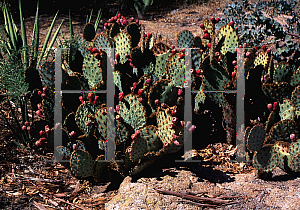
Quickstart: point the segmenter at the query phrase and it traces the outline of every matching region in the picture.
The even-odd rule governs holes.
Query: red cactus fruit
[[[22,126],[22,130],[25,131],[27,131],[27,126],[23,125],[25,126]]]
[[[147,82],[145,83],[150,84],[152,80],[150,79],[152,78],[150,78],[145,81]]]
[[[136,140],[137,138],[138,137],[134,134],[132,134],[131,137],[132,140]]]
[[[152,36],[152,33],[148,33],[147,35],[147,39],[150,40]]]
[[[278,102],[274,102],[273,105],[273,110],[276,110],[278,106]]]
[[[117,16],[115,16],[113,18],[115,22],[117,20]]]
[[[50,134],[51,132],[49,125],[47,125],[46,124],[45,129],[46,134]]]
[[[94,101],[95,106],[99,98],[99,96],[95,96]]]
[[[219,57],[220,55],[220,53],[219,52],[215,52],[214,56],[215,54],[215,57]]]
[[[209,48],[211,48],[211,43],[208,43],[207,46]]]
[[[294,134],[290,134],[290,138],[292,142],[295,142],[296,140],[296,135]]]
[[[143,89],[139,89],[138,91],[138,95],[140,98],[143,94],[144,90]]]
[[[270,113],[273,109],[273,105],[272,104],[268,104],[267,107],[270,111]]]
[[[175,140],[173,143],[176,145],[180,145],[179,141]]]
[[[184,53],[185,53],[185,49],[181,49],[181,52]]]
[[[124,98],[124,93],[122,92],[120,93],[119,94],[119,99],[121,102]]]
[[[215,22],[215,17],[211,17],[210,21],[211,19],[211,22]]]
[[[139,97],[138,100],[142,105],[144,103],[144,99],[141,97]]]
[[[118,113],[120,110],[120,105],[116,105],[116,112]]]
[[[76,132],[75,131],[71,131],[69,134],[69,135],[71,138],[75,138],[76,134]]]
[[[126,53],[125,58],[129,59],[131,57],[129,56],[131,55],[127,54]]]
[[[24,124],[25,126],[29,126],[29,122],[27,120]]]
[[[44,117],[41,110],[37,110],[36,113],[38,117],[43,118]]]
[[[32,127],[28,126],[27,129],[28,132],[32,132],[33,131]]]
[[[180,121],[180,124],[183,128],[185,124],[185,122],[184,121]]]
[[[104,22],[104,26],[106,29],[108,25],[107,21],[105,24]]]
[[[138,23],[139,25],[139,20],[138,19],[135,21],[137,25]]]
[[[120,115],[116,115],[115,119],[118,120],[122,119],[121,118],[121,116]]]
[[[93,94],[94,93],[89,93],[88,96],[89,102],[92,102]]]
[[[95,54],[93,53],[99,53],[99,50],[97,48],[93,48],[91,51],[91,53]]]
[[[42,130],[39,132],[40,136],[45,137],[46,133],[46,132]]]
[[[92,49],[90,46],[88,49],[91,53]]]
[[[179,56],[179,59],[183,59],[184,57],[183,53],[182,55],[181,53]]]
[[[262,47],[263,51],[266,51],[267,48],[266,45],[263,45]]]
[[[246,57],[250,57],[251,53],[252,52],[247,52],[246,55]]]
[[[183,90],[182,89],[178,89],[178,96],[180,96],[182,94]]]
[[[128,20],[124,19],[123,21],[123,25],[126,26],[128,25]]]
[[[79,99],[81,102],[82,103],[84,103],[83,96],[80,96]]]
[[[179,137],[179,135],[178,137],[175,133],[173,137],[176,141],[178,139]]]
[[[233,27],[234,25],[234,21],[231,21],[229,24],[229,26]]]
[[[176,48],[175,47],[173,44],[171,47],[172,50]]]
[[[210,37],[211,36],[207,33],[206,32],[203,36],[204,39],[209,39]]]
[[[238,27],[235,27],[235,31],[238,31]]]
[[[220,18],[216,18],[215,21],[217,24],[220,20]]]
[[[233,77],[231,78],[235,78],[236,74],[236,72],[232,72],[231,76]]]
[[[115,56],[116,61],[120,62],[118,61],[120,61],[120,56],[121,55],[117,54]]]
[[[167,109],[167,104],[163,103],[161,104],[161,108],[165,109],[166,107]]]
[[[42,146],[43,143],[42,142],[38,140],[38,141],[35,142],[35,145],[39,147]]]
[[[140,137],[141,134],[139,130],[137,130],[136,132],[135,130],[135,135],[138,137]]]
[[[118,18],[121,18],[121,14],[119,12],[117,15]]]
[[[134,22],[134,17],[131,17],[130,20],[130,22]]]
[[[206,28],[205,27],[203,23],[202,23],[198,26],[202,29]]]
[[[237,61],[235,59],[232,63],[232,65],[235,65],[233,66],[237,65]]]
[[[156,106],[160,106],[160,102],[157,98],[154,103],[155,103]]]
[[[198,69],[197,71],[196,69],[196,74],[203,74],[203,70],[202,69]]]
[[[190,132],[194,132],[196,128],[195,124],[194,126],[193,124],[189,129]]]
[[[175,55],[177,51],[175,50],[177,49],[172,49],[172,54]]]
[[[271,49],[267,49],[266,51],[269,55],[271,53]]]
[[[206,29],[202,32],[204,32],[204,34],[208,33],[208,30]]]

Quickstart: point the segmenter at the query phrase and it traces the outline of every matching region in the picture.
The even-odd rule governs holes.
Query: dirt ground
[[[18,148],[10,141],[14,138],[2,121],[0,127],[1,134],[0,151],[0,209],[22,210],[37,209],[105,209],[105,203],[111,201],[111,209],[117,202],[113,201],[114,197],[121,196],[119,187],[124,178],[113,174],[109,182],[93,185],[89,180],[80,181],[73,177],[64,167],[53,161],[52,154],[40,154],[34,151],[25,151]],[[299,199],[299,176],[285,174],[279,167],[273,173],[273,178],[269,181],[264,181],[256,178],[255,171],[251,165],[239,163],[231,164],[225,157],[226,161],[209,162],[206,166],[195,163],[186,167],[175,166],[169,163],[153,166],[152,170],[148,171],[148,177],[141,177],[129,181],[129,183],[138,183],[142,182],[152,190],[158,187],[164,187],[166,182],[171,183],[168,189],[178,192],[207,192],[201,195],[205,197],[220,193],[227,196],[239,196],[235,205],[217,207],[220,209],[300,209]],[[217,12],[217,8],[223,6],[230,1],[226,0],[221,3],[210,3],[203,5],[184,5],[178,8],[167,8],[165,12],[153,12],[148,15],[146,20],[140,20],[146,27],[146,32],[152,32],[157,38],[157,42],[163,42],[169,45],[174,45],[178,33],[182,30],[189,30],[195,34],[200,34],[199,25],[203,19],[213,16],[217,17],[222,14]],[[178,209],[201,209],[205,207],[197,207],[193,204],[178,205],[178,197],[152,192],[154,196],[171,205],[156,206],[156,209]],[[53,17],[40,15],[40,42],[42,45]],[[74,31],[81,33],[85,24],[85,17],[79,16],[73,16],[73,23]],[[62,31],[66,39],[69,37],[68,17],[58,17],[54,31],[63,19]],[[29,17],[24,20],[28,32],[32,32],[34,17]],[[102,20],[99,26],[98,33],[104,31],[103,25],[106,20]],[[137,196],[140,191],[136,188],[128,188]],[[177,186],[185,186],[186,179],[190,179],[191,184],[185,187],[179,188]],[[135,208],[129,206],[128,209],[145,209],[136,204]],[[226,156],[220,154],[216,154],[215,159]],[[27,34],[29,44],[31,39],[31,33]],[[148,209],[155,209],[150,206]],[[182,175],[185,179],[181,179]]]

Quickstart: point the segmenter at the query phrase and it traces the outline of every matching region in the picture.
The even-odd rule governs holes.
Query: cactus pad
[[[167,63],[167,79],[170,79],[172,84],[177,87],[179,88],[183,88],[185,79],[185,59],[184,54],[180,53],[179,53],[172,55],[169,59]],[[183,56],[183,58],[180,58],[180,56]]]
[[[87,177],[92,176],[94,173],[93,168],[94,170],[94,162],[91,156],[88,152],[81,150],[78,149],[78,150],[72,152],[70,162],[71,171],[75,176],[84,178]]]
[[[125,96],[124,101],[121,102],[120,106],[120,110],[119,112],[121,116],[127,124],[128,124],[135,130],[137,130],[144,126],[146,123],[146,112],[145,108],[139,101],[137,96],[132,94],[129,94]]]
[[[274,149],[273,147],[263,147],[262,149],[256,152],[255,153],[253,159],[253,166],[260,171],[265,172],[269,172],[273,170],[277,165],[278,161],[278,155]]]
[[[193,47],[194,42],[194,38],[193,34],[189,31],[188,30],[184,30],[180,32],[177,37],[177,44],[178,48],[182,49],[183,48],[189,48]]]
[[[119,54],[120,58],[120,63],[123,64],[129,59],[125,57],[126,54],[130,55],[131,45],[131,37],[128,33],[124,32],[121,32],[115,36],[114,41],[115,39],[115,44],[116,50],[115,54]]]
[[[246,143],[248,150],[252,151],[252,152],[260,150],[262,148],[265,138],[266,133],[265,132],[263,126],[259,125],[255,125],[250,131],[250,132],[247,139]]]
[[[95,34],[95,29],[93,24],[89,23],[87,23],[84,28],[83,35],[84,39],[88,41],[92,41],[94,39],[96,32]]]
[[[218,36],[218,40],[224,39],[224,41],[221,48],[220,52],[224,55],[228,52],[234,53],[238,47],[239,45],[238,39],[238,35],[236,31],[235,31],[233,27],[228,24],[224,26],[220,29]]]
[[[284,99],[282,104],[281,102],[280,105],[279,103],[280,109],[279,113],[281,120],[283,120],[288,119],[293,120],[295,116],[295,109],[293,105],[291,100],[287,99]]]
[[[92,115],[90,116],[94,117],[96,112],[97,112],[97,108],[94,104],[89,102],[85,102],[79,106],[76,112],[75,118],[77,126],[79,127],[84,134],[88,135],[93,134],[95,127],[95,125],[90,125],[92,126],[87,125],[86,122],[91,121],[88,116],[88,115]]]
[[[299,134],[298,129],[299,131],[297,123],[293,120],[287,120],[289,119],[281,121],[280,121],[275,124],[271,129],[269,133],[269,137],[274,141],[280,141],[291,142],[290,135],[291,134],[295,134],[297,139]]]

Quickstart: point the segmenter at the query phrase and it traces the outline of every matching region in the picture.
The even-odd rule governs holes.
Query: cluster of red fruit
[[[127,19],[119,13],[119,14],[116,15],[118,16],[115,16],[109,19],[108,22],[107,21],[104,25],[104,29],[106,30],[109,25],[107,24],[112,23],[117,23],[121,25],[122,26],[127,26],[129,23]],[[131,22],[135,22],[136,24],[141,25],[141,24],[138,19],[136,20],[135,21],[133,17],[131,17],[129,21]]]
[[[40,146],[39,147],[47,145],[47,139],[48,135],[52,132],[51,131],[48,125],[46,125],[44,130],[41,130],[39,133],[41,137],[38,141],[35,142],[36,146]]]

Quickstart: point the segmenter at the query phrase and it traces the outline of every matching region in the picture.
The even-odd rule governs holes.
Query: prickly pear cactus
[[[94,174],[93,169],[94,171],[94,162],[91,156],[87,151],[83,151],[83,150],[78,149],[74,151],[73,151],[71,155],[70,164],[71,170],[72,172],[75,176],[85,178],[93,175]]]
[[[253,163],[254,167],[260,171],[265,172],[271,172],[277,165],[279,160],[278,155],[274,148],[275,147],[270,146],[268,147],[264,147],[255,153],[253,159]]]

